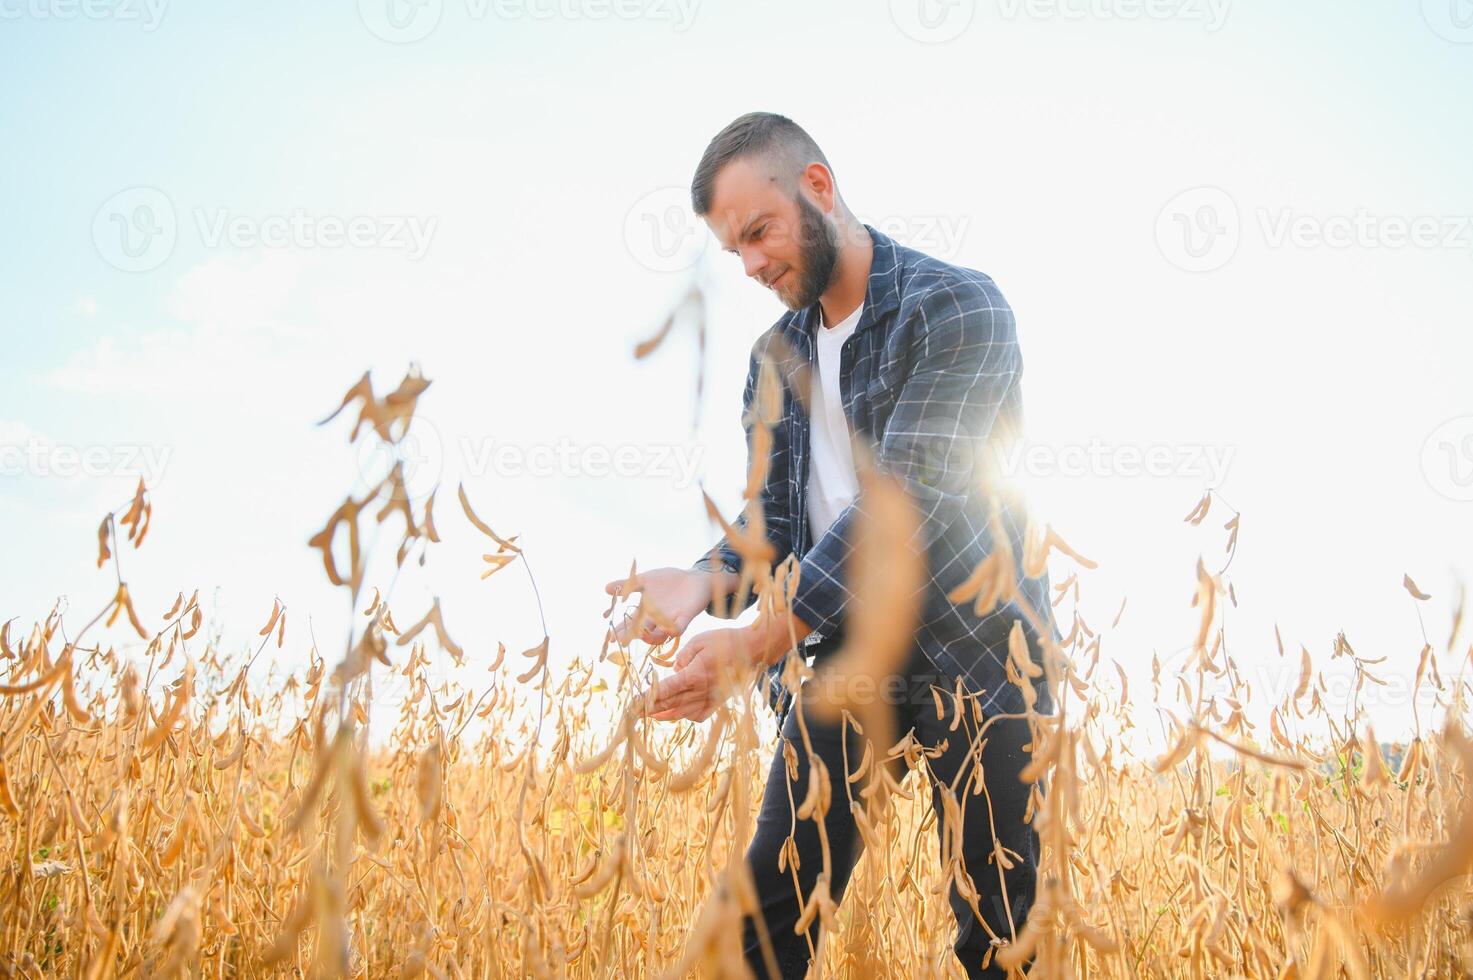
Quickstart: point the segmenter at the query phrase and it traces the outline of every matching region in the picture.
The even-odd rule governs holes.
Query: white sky
[[[1440,0],[1365,8],[1336,3],[1067,2],[660,3],[429,2],[404,30],[434,29],[415,43],[386,43],[388,0],[305,11],[284,1],[235,8],[101,4],[86,17],[57,0],[0,0],[1,134],[0,327],[3,337],[0,615],[39,619],[63,593],[82,622],[111,595],[110,576],[93,565],[97,519],[129,496],[140,462],[159,467],[150,540],[122,560],[147,624],[155,626],[179,589],[202,588],[232,645],[246,642],[280,596],[293,610],[284,664],[305,657],[307,614],[331,657],[348,620],[307,542],[358,474],[344,426],[313,427],[366,368],[382,391],[416,359],[434,383],[422,401],[446,542],[396,588],[396,620],[407,626],[440,594],[450,628],[475,658],[535,644],[541,629],[520,569],[479,582],[481,543],[452,506],[459,479],[498,532],[521,534],[546,605],[555,664],[598,651],[604,581],[640,565],[688,564],[712,542],[697,481],[734,514],[745,461],[738,415],[749,344],[783,311],[713,245],[694,267],[711,294],[704,408],[693,432],[696,344],[682,332],[646,363],[630,357],[690,276],[648,237],[683,192],[705,142],[733,116],[759,107],[793,116],[826,148],[845,198],[862,218],[916,247],[993,275],[1018,314],[1029,440],[1065,456],[1079,448],[1164,447],[1179,464],[1171,475],[1036,475],[1030,482],[1038,512],[1101,569],[1085,577],[1085,618],[1103,628],[1127,595],[1126,614],[1103,648],[1145,686],[1152,650],[1177,651],[1194,636],[1193,565],[1222,563],[1221,504],[1198,529],[1181,522],[1213,477],[1188,455],[1209,448],[1228,463],[1218,489],[1243,515],[1229,634],[1234,655],[1292,686],[1298,662],[1276,675],[1273,629],[1324,658],[1338,629],[1388,674],[1410,679],[1422,639],[1403,573],[1433,595],[1421,613],[1440,648],[1473,533],[1473,401],[1469,389],[1473,186],[1468,182],[1473,36]],[[638,476],[524,476],[496,470],[496,446],[534,453],[563,442],[581,448],[630,446],[651,464]],[[365,246],[333,245],[331,227],[284,246],[257,240],[292,218],[365,221]],[[129,258],[121,234],[141,203],[175,240]],[[1383,738],[1410,724],[1407,696],[1386,692],[1371,710]],[[56,477],[59,445],[109,460],[95,476]],[[1429,242],[1397,247],[1398,228],[1419,218]]]

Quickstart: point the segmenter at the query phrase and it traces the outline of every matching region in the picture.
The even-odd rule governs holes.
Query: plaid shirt
[[[875,245],[861,320],[841,351],[840,382],[844,411],[852,433],[871,442],[878,468],[899,478],[917,505],[929,574],[916,639],[929,661],[946,677],[961,677],[989,713],[1022,711],[1022,693],[1006,679],[1007,638],[1013,623],[1022,619],[1033,657],[1038,658],[1037,635],[1014,603],[999,604],[988,616],[975,616],[970,601],[955,605],[946,598],[993,550],[989,516],[996,497],[1018,568],[1019,590],[1060,639],[1052,619],[1047,572],[1034,579],[1022,576],[1026,503],[1003,483],[988,476],[994,452],[1010,452],[1021,435],[1021,360],[1012,312],[990,277],[920,253],[865,225]],[[761,498],[767,536],[780,559],[793,553],[801,564],[793,611],[822,638],[840,630],[852,596],[844,572],[864,494],[844,509],[820,540],[810,545],[806,485],[811,444],[806,392],[816,358],[814,332],[822,327],[817,304],[784,314],[753,346],[744,395],[744,419],[751,456],[752,404],[763,356],[772,351],[783,387],[782,415],[774,427],[770,465]],[[724,537],[692,568],[740,572],[741,558]],[[1046,692],[1040,688],[1040,709],[1048,710]],[[781,662],[768,675],[775,686]],[[745,529],[745,512],[733,523]]]

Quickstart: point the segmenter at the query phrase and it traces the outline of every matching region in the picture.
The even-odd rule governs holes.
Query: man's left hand
[[[746,675],[756,663],[751,631],[743,626],[703,632],[686,641],[677,652],[676,672],[660,681],[655,690],[651,716],[658,721],[686,719],[702,721],[709,717],[731,692],[730,684]]]

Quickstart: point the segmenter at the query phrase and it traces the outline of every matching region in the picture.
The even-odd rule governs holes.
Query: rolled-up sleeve
[[[910,368],[873,458],[877,469],[897,478],[915,503],[919,525],[912,544],[936,566],[940,541],[977,488],[979,453],[992,431],[1002,403],[1022,371],[1013,313],[992,282],[968,280],[935,288],[920,300],[907,327]],[[865,502],[862,490],[803,559],[792,609],[806,624],[825,636],[841,623],[852,596],[845,570]]]

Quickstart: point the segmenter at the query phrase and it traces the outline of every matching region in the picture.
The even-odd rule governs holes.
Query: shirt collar
[[[872,261],[860,320],[855,329],[855,335],[863,332],[899,306],[899,282],[900,258],[895,241],[869,224],[863,224],[873,243]],[[816,302],[796,314],[797,325],[806,338],[813,338],[821,325],[820,305]]]

